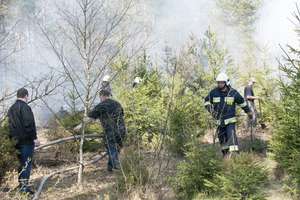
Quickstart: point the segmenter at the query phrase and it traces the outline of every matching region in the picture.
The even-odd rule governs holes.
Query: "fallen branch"
[[[46,176],[44,176],[40,184],[39,185],[38,189],[33,198],[33,200],[38,200],[42,191],[43,187],[48,179],[53,176],[56,175],[70,171],[74,170],[79,168],[79,166],[76,166],[72,167],[65,169],[60,170],[52,173]],[[105,157],[106,157],[107,153],[104,153],[103,155],[91,161],[84,163],[83,166],[85,166],[90,165],[96,163],[101,160]]]
[[[35,151],[42,149],[46,147],[54,145],[63,143],[73,140],[77,140],[81,138],[81,135],[76,135],[68,137],[55,140],[50,142],[46,144],[35,147]],[[101,137],[100,134],[96,133],[92,134],[85,135],[85,138],[99,138]]]

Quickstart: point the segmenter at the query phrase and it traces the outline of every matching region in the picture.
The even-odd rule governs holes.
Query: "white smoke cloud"
[[[200,38],[209,27],[216,31],[221,41],[229,50],[235,60],[237,60],[240,52],[240,41],[237,33],[230,27],[223,24],[215,4],[214,0],[140,0],[143,8],[141,11],[145,15],[136,16],[152,26],[149,34],[152,44],[149,48],[150,52],[154,55],[154,59],[161,59],[161,54],[166,44],[174,49],[179,49],[186,41],[191,34],[195,35]],[[292,12],[295,11],[295,0],[265,0],[263,5],[258,14],[259,18],[256,25],[256,31],[253,36],[258,46],[267,47],[271,59],[274,60],[282,54],[279,48],[278,44],[297,44],[298,40],[294,31],[294,26],[290,20],[293,20]],[[49,69],[49,65],[56,66],[54,55],[47,50],[39,35],[30,22],[25,20],[19,29],[20,35],[24,37],[23,50],[12,58],[10,64],[5,67],[13,68],[25,77],[37,76]],[[37,9],[48,13],[44,20],[48,23],[55,21],[53,5],[49,5],[55,1],[42,0],[31,2],[36,2]],[[18,82],[18,73],[6,79],[2,73],[1,79],[6,82]],[[45,109],[41,108],[41,119],[44,115]],[[75,1],[65,1],[67,4]],[[55,102],[59,102],[58,98]]]
[[[170,45],[174,45],[178,46],[184,42],[191,33],[202,35],[207,28],[210,22],[210,14],[214,6],[214,1],[200,0],[162,0],[164,1],[157,0],[157,5],[155,16],[155,20],[153,32],[154,36],[156,36],[156,39],[161,40],[161,42],[167,41]]]
[[[272,1],[265,1],[259,13],[259,20],[257,24],[257,30],[255,35],[256,41],[260,44],[268,47],[273,57],[280,56],[282,53],[279,47],[279,44],[283,45],[288,44],[297,44],[298,41],[297,36],[294,30],[295,28],[294,24],[291,22],[295,20],[292,14],[296,9],[296,0],[274,0]]]
[[[199,37],[203,36],[203,33],[207,30],[209,26],[216,31],[222,43],[228,48],[235,59],[238,60],[241,48],[241,41],[238,34],[230,27],[223,24],[215,4],[215,1],[207,0],[152,0],[149,7],[153,18],[153,30],[152,34],[155,45],[154,52],[162,53],[159,50],[163,49],[166,44],[174,48],[179,48],[187,39],[189,35],[193,34]],[[295,0],[275,0],[269,1],[265,0],[261,8],[258,13],[258,20],[255,26],[256,31],[253,36],[259,47],[267,48],[273,60],[281,54],[278,44],[292,44],[298,42],[294,31],[294,27],[290,20],[293,19],[292,12],[296,9],[295,4]]]

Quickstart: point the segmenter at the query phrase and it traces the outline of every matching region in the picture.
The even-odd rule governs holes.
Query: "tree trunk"
[[[77,183],[80,188],[81,189],[82,189],[83,181],[83,167],[84,169],[83,162],[83,148],[85,137],[85,128],[86,124],[85,120],[83,120],[83,122],[80,141],[79,154],[79,166],[78,175],[78,179]],[[86,106],[85,105],[84,117],[85,118],[83,119],[87,118],[87,114],[88,110]]]

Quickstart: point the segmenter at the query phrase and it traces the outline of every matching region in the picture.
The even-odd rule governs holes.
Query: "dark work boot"
[[[228,155],[229,151],[229,149],[224,149],[223,151],[222,149],[223,158],[224,158]]]

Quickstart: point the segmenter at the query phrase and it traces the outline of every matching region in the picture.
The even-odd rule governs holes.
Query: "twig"
[[[69,168],[60,170],[53,172],[50,174],[46,176],[45,175],[39,185],[38,189],[33,198],[33,200],[38,200],[41,194],[43,187],[48,180],[50,178],[55,175],[56,175],[70,171],[75,170],[79,168],[79,164],[78,166],[74,166]],[[107,153],[104,153],[103,155],[91,161],[84,163],[84,166],[90,165],[95,163],[101,160],[105,157],[106,157]],[[81,137],[80,135],[79,137]]]
[[[81,135],[76,135],[68,137],[55,140],[43,145],[41,145],[35,148],[35,151],[42,149],[46,147],[58,144],[64,143],[68,141],[75,140],[77,140],[81,138]],[[85,138],[100,138],[100,135],[97,133],[93,133],[95,134],[91,134],[85,135]]]

